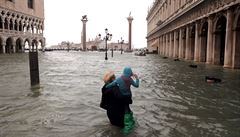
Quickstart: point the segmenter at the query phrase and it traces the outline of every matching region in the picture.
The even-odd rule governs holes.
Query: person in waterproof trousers
[[[102,88],[102,99],[100,105],[100,107],[106,110],[107,110],[107,115],[109,120],[111,124],[122,128],[124,127],[124,112],[125,106],[122,99],[118,97],[120,93],[119,88],[116,84],[116,86],[109,87],[111,88],[106,88],[106,84],[107,85],[115,80],[115,76],[113,72],[110,72],[105,74],[104,79],[105,84]]]
[[[107,85],[106,88],[113,88],[111,87],[119,86],[120,91],[123,96],[124,108],[124,130],[123,128],[124,133],[126,133],[130,131],[133,127],[135,123],[133,116],[133,112],[131,110],[129,106],[129,104],[132,104],[132,100],[131,85],[135,87],[139,87],[139,79],[137,75],[133,73],[131,67],[125,67],[123,71],[123,74],[112,82]],[[136,79],[135,81],[131,78],[133,77]]]

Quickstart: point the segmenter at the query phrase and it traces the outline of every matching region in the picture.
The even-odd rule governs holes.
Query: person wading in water
[[[105,88],[112,88],[118,86],[121,94],[121,96],[119,97],[121,101],[124,106],[124,125],[123,132],[125,133],[129,133],[133,127],[134,127],[135,123],[133,115],[133,113],[130,108],[129,105],[130,104],[132,104],[132,100],[131,85],[138,88],[139,86],[139,79],[137,75],[133,73],[131,67],[125,67],[123,71],[123,74],[112,82],[106,85]],[[132,79],[134,78],[135,80]]]

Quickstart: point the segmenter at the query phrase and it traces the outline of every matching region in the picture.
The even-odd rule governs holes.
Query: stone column
[[[165,39],[164,35],[162,35],[162,49],[161,47],[162,51],[161,49],[161,55],[164,55],[164,51]]]
[[[16,53],[16,45],[13,41],[13,46],[12,44],[13,48],[13,53]]]
[[[190,37],[189,30],[189,26],[186,26],[186,45],[185,54],[185,58],[186,60],[190,60],[191,58],[190,44]]]
[[[2,25],[3,29],[2,27],[3,31],[4,33],[5,25],[4,27],[5,19],[3,17],[2,21]]]
[[[240,69],[240,45],[239,47],[240,43],[240,39],[238,38],[240,35],[240,27],[239,27],[236,25],[233,32],[233,47],[232,52],[233,50],[232,63],[232,68]],[[240,17],[240,16],[238,17],[239,19]]]
[[[173,57],[173,52],[174,44],[173,46],[174,43],[173,42],[174,36],[172,31],[170,34],[170,40],[169,53],[169,57]]]
[[[4,42],[2,46],[3,54],[7,53],[6,52],[6,44]]]
[[[169,35],[170,35],[170,40],[169,51],[169,55],[168,53],[169,57],[173,57],[173,41],[172,43],[173,36],[171,31]]]
[[[20,52],[24,53],[25,51],[25,47],[22,43],[21,45],[21,49],[22,51]]]
[[[183,32],[182,28],[180,28],[179,33],[179,58],[183,58],[183,53],[182,55],[183,49]]]
[[[82,35],[82,39],[83,51],[86,51],[86,24],[88,20],[87,19],[87,15],[82,16],[82,19],[81,20],[83,24],[82,33],[83,37]]]
[[[228,9],[227,12],[227,17],[226,32],[225,50],[224,63],[224,67],[230,67],[228,68],[232,67],[232,57],[233,41],[233,30],[232,32],[233,24],[233,13],[231,9]]]
[[[24,32],[24,22],[22,20],[21,25],[21,32]]]
[[[174,31],[174,44],[173,57],[176,58],[178,57],[178,53],[179,49],[178,47],[178,43],[177,36],[178,38],[177,34],[178,36],[177,31],[178,30]]]
[[[213,18],[211,15],[208,19],[208,36],[207,41],[208,39],[207,44],[207,56],[206,63],[209,64],[214,63],[212,62],[213,60],[213,52],[212,54],[213,50]]]
[[[16,30],[14,31],[17,31],[18,34],[19,30],[19,22],[17,20],[16,26]],[[15,30],[15,25],[14,28]]]
[[[164,42],[163,51],[163,55],[166,56],[166,49],[167,45],[166,47],[167,41],[167,35],[165,33],[163,37],[164,37]]]
[[[160,36],[160,44],[159,51],[160,49],[159,54],[161,55],[162,54],[163,42],[163,38],[164,37]]]
[[[131,16],[131,12],[128,18],[127,16],[127,18],[129,25],[129,33],[128,38],[129,44],[128,42],[129,50],[130,51],[132,51],[132,45],[131,47],[132,41],[132,25],[133,17]]]
[[[167,36],[166,41],[166,56],[170,57],[169,56],[169,42],[170,44],[169,36],[170,38],[169,34],[166,34],[166,38]]]
[[[7,23],[8,28],[7,26],[8,30],[7,28],[8,33],[10,30],[10,19],[7,19],[8,22]]]
[[[195,47],[194,52],[194,61],[199,62],[200,60],[200,50],[199,35],[199,24],[197,21],[195,24],[195,45],[194,49]]]

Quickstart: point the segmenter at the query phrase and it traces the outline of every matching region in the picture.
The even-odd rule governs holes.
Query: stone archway
[[[232,52],[234,52],[233,63],[234,66],[232,67],[237,68],[239,69],[240,67],[240,15],[239,13],[237,20],[236,25],[235,29],[236,27],[234,34],[235,32],[234,38],[235,36],[235,43],[234,47],[235,45],[235,50]]]
[[[34,39],[35,40],[32,40],[31,48],[29,49],[34,50],[38,50],[38,44],[39,42],[38,41]]]
[[[225,48],[225,43],[226,39],[225,41],[226,35],[226,23],[227,21],[225,16],[220,16],[222,17],[219,17],[216,23],[215,30],[215,35],[214,52],[214,64],[220,65],[224,65]]]
[[[27,38],[24,43],[24,52],[28,51],[26,52],[28,52],[30,48],[30,42]]]
[[[44,51],[44,44],[43,40],[39,40],[39,43],[38,48],[42,49],[40,50],[43,51]]]
[[[21,44],[22,42],[22,41],[19,37],[16,41],[16,53],[19,53],[23,51],[23,49],[21,48],[23,48]]]
[[[200,62],[206,62],[207,54],[207,48],[208,34],[208,22],[204,22],[206,23],[203,23],[201,30],[200,37],[200,44],[201,42],[200,47]]]
[[[13,53],[13,42],[12,38],[8,38],[6,41],[6,44],[5,51],[6,49],[5,53]]]

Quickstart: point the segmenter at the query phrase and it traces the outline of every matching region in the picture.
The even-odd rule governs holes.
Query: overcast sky
[[[146,19],[148,8],[153,2],[153,0],[44,0],[45,8],[45,27],[44,34],[46,41],[47,46],[53,45],[57,45],[63,41],[68,41],[76,43],[81,43],[81,38],[82,24],[81,19],[83,15],[87,15],[88,19],[87,26],[87,40],[95,38],[98,34],[105,35],[105,28],[108,28],[109,33],[112,33],[113,37],[111,42],[117,42],[122,36],[125,41],[128,41],[128,22],[126,18],[128,17],[130,12],[134,19],[132,23],[132,45],[136,48],[141,48],[147,46],[146,38],[147,32],[147,23]]]

